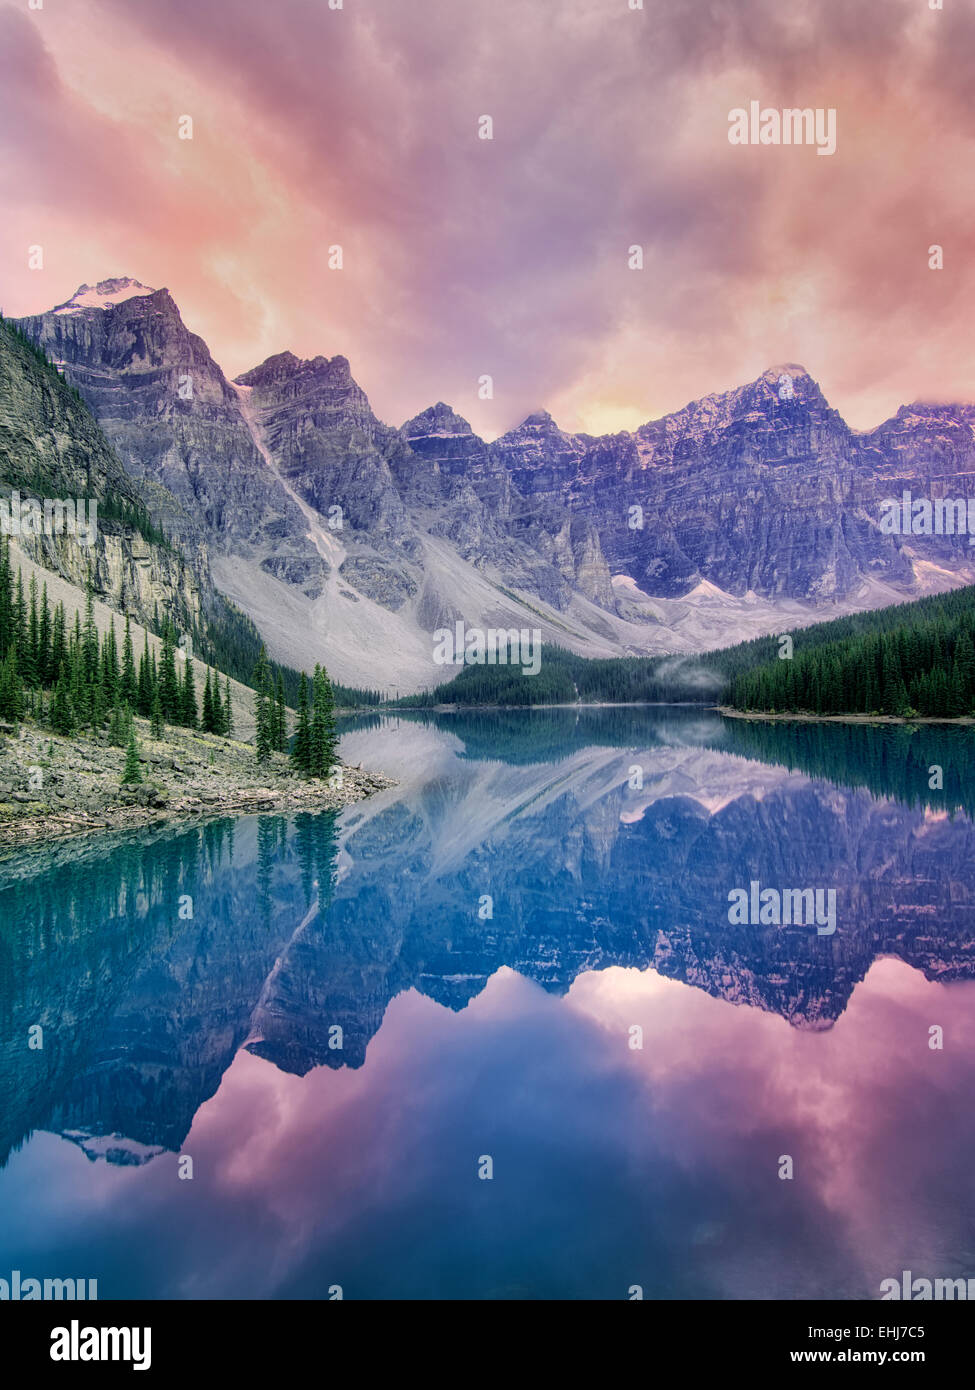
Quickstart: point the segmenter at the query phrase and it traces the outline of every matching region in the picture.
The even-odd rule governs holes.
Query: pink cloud
[[[35,312],[67,297],[78,283],[124,273],[168,288],[231,375],[277,350],[345,355],[380,415],[395,424],[442,398],[491,435],[543,405],[569,428],[632,411],[632,423],[753,376],[775,360],[802,361],[854,425],[874,424],[906,399],[971,395],[966,301],[972,289],[973,194],[958,170],[970,167],[975,130],[962,57],[974,18],[964,7],[931,13],[901,0],[869,13],[838,0],[790,7],[768,0],[697,8],[658,3],[639,13],[589,0],[557,6],[500,0],[490,6],[374,0],[332,12],[317,0],[219,2],[90,0],[70,13],[3,11],[8,82],[0,154],[10,219],[1,237],[5,311]],[[822,160],[810,149],[736,148],[727,144],[727,110],[754,98],[771,105],[829,105],[838,108],[838,153]],[[26,269],[26,245],[45,245],[46,272]],[[176,141],[176,118],[185,111],[195,118],[194,141]],[[945,271],[928,270],[927,246],[945,245]],[[646,270],[626,269],[630,244],[645,246]],[[495,401],[477,401],[477,378],[495,377]],[[475,138],[479,115],[494,117],[494,142]],[[328,270],[328,246],[344,246],[345,270]]]

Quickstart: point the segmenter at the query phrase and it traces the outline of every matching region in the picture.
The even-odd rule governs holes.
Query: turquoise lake
[[[745,723],[692,706],[369,716],[344,725],[342,756],[397,778],[397,786],[342,813],[217,819],[35,847],[0,860],[0,1276],[97,1278],[99,1298],[596,1299],[877,1299],[883,1278],[975,1276],[975,734],[965,729]],[[728,922],[729,893],[754,882],[783,891],[835,890],[836,930]]]

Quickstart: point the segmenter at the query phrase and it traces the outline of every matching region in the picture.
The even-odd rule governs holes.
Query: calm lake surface
[[[0,1276],[97,1278],[99,1298],[327,1297],[339,1285],[346,1298],[627,1298],[636,1284],[647,1298],[877,1298],[884,1277],[975,1277],[975,735],[966,730],[747,724],[694,708],[655,708],[374,717],[345,726],[343,756],[399,778],[399,786],[339,815],[243,817],[35,848],[0,861]],[[836,890],[836,928],[729,924],[729,892],[756,882],[780,890]]]

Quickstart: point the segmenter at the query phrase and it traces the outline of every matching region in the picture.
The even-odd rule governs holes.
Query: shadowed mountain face
[[[55,1130],[112,1164],[143,1163],[164,1149],[177,1150],[241,1047],[288,1073],[370,1067],[369,1050],[392,1000],[410,990],[462,1012],[504,966],[560,997],[584,973],[618,966],[651,971],[719,999],[782,1017],[798,1030],[829,1030],[877,958],[896,957],[931,981],[948,983],[975,977],[975,831],[967,813],[947,814],[955,793],[927,791],[926,768],[939,759],[953,770],[953,787],[970,783],[973,754],[963,731],[940,731],[930,748],[891,743],[889,731],[857,730],[872,746],[856,765],[845,746],[766,725],[764,743],[738,721],[677,709],[591,712],[583,729],[524,712],[488,750],[482,719],[457,716],[367,722],[344,736],[347,757],[365,756],[401,779],[399,786],[342,815],[248,818],[33,850],[0,865],[0,1153],[6,1156],[35,1129]],[[764,888],[836,890],[836,931],[728,923],[729,893],[755,880]],[[29,1028],[44,1028],[44,1048],[27,1049]],[[526,747],[548,738],[548,756],[525,757]],[[866,789],[883,766],[883,798]]]
[[[6,520],[12,492],[22,498],[78,501],[93,527],[90,543],[79,543],[73,534],[44,534],[41,526],[18,526],[13,533],[16,544],[27,557],[74,585],[84,586],[90,569],[96,592],[141,621],[151,621],[158,606],[168,612],[181,629],[203,624],[203,609],[213,597],[207,590],[205,552],[189,556],[192,564],[168,547],[144,537],[139,529],[118,519],[120,506],[142,514],[143,508],[157,504],[172,511],[175,501],[156,483],[140,483],[128,475],[86,405],[36,353],[4,324],[0,329],[0,491]],[[19,505],[14,503],[14,514],[19,520]]]
[[[443,675],[432,663],[430,634],[457,620],[481,626],[541,626],[544,638],[588,654],[693,650],[822,616],[823,606],[868,607],[970,579],[975,572],[967,537],[904,537],[880,533],[881,502],[909,487],[926,496],[963,496],[975,464],[972,407],[912,405],[868,435],[850,430],[800,365],[777,366],[738,390],[704,398],[633,432],[598,438],[565,434],[543,410],[491,444],[477,438],[461,415],[440,402],[395,430],[376,419],[344,356],[303,361],[284,351],[229,384],[201,339],[187,330],[169,293],[109,280],[56,310],[20,321],[85,396],[130,472],[166,484],[182,509],[162,519],[187,546],[208,544],[218,584],[263,628],[275,656],[301,665],[310,642],[340,678],[415,689]]]
[[[238,396],[212,358],[204,341],[186,328],[167,290],[126,294],[126,281],[100,282],[117,288],[118,294],[104,296],[104,307],[89,306],[81,295],[83,308],[63,308],[23,321],[23,328],[63,370],[66,379],[79,388],[130,473],[164,484],[183,506],[158,518],[187,550],[205,539],[217,553],[229,546],[248,548],[279,532],[293,532],[300,552],[315,552],[301,541],[301,513],[267,473],[239,407]]]

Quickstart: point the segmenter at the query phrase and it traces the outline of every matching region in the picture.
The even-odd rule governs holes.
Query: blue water
[[[396,776],[398,786],[341,814],[231,818],[36,848],[0,860],[0,1276],[97,1278],[100,1297],[604,1298],[876,1298],[882,1278],[975,1276],[975,839],[972,826],[973,738],[967,731],[749,725],[696,709],[462,713],[359,721],[345,730],[344,757]],[[756,881],[764,888],[836,890],[836,930],[728,922],[729,892]]]

